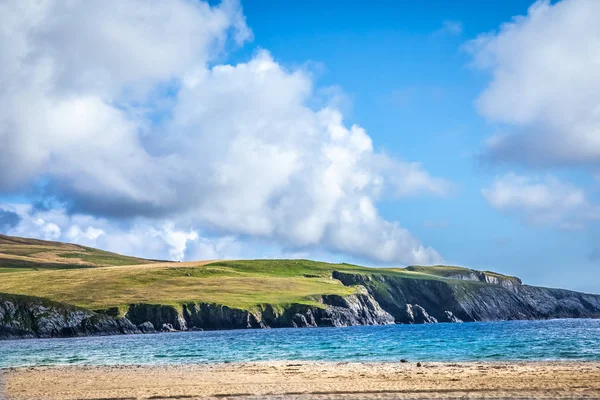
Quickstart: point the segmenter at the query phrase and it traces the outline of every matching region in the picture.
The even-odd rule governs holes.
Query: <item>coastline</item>
[[[74,366],[11,368],[3,370],[7,400],[139,399],[218,398],[252,399],[257,398],[327,399],[414,398],[576,398],[600,398],[600,362],[568,361],[550,362],[542,361],[518,362],[423,362],[420,368],[416,362],[322,362],[270,361],[268,362],[135,366]]]

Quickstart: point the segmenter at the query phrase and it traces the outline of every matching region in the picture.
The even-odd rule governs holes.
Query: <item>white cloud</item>
[[[83,231],[78,225],[71,225],[65,235],[65,238],[70,242],[78,243],[83,240],[87,239],[88,240],[95,241],[99,236],[106,234],[102,229],[98,229],[91,226],[89,226]]]
[[[37,209],[28,204],[2,204],[0,208],[0,214],[11,215],[11,223],[0,227],[0,233],[17,236],[69,242],[97,248],[122,254],[160,260],[198,260],[272,258],[308,258],[317,255],[319,259],[328,260],[335,262],[348,261],[348,257],[342,257],[320,250],[308,252],[291,251],[278,245],[230,235],[203,235],[201,231],[191,228],[185,218],[178,222],[143,218],[137,218],[116,224],[109,219],[84,215],[69,215],[62,207],[49,210]]]
[[[428,262],[441,259],[433,249],[424,247],[405,230],[382,219],[374,207],[366,208],[360,205],[376,201],[385,186],[399,196],[429,193],[440,195],[447,193],[449,185],[444,180],[431,177],[419,164],[399,162],[374,151],[371,139],[360,126],[345,127],[340,112],[327,106],[315,112],[305,106],[312,92],[312,82],[303,70],[287,72],[264,50],[248,63],[231,66],[219,66],[198,75],[182,89],[171,127],[180,161],[187,157],[191,166],[199,159],[203,160],[195,171],[209,178],[199,184],[195,190],[202,193],[201,205],[195,204],[193,212],[196,217],[215,228],[230,232],[282,238],[289,244],[302,247],[319,245],[380,261]],[[377,236],[383,241],[377,246],[372,243]],[[345,218],[349,212],[353,218]]]
[[[151,235],[162,239],[169,247],[169,258],[175,260],[184,260],[186,251],[189,242],[197,240],[199,236],[198,232],[191,230],[187,232],[175,229],[174,224],[172,223],[166,223],[159,229],[151,229]]]
[[[69,215],[64,209],[38,210],[28,204],[0,204],[0,212],[13,213],[19,216],[18,222],[0,232],[10,235],[48,240],[59,240],[98,248],[123,254],[155,259],[179,260],[188,259],[206,259],[239,258],[241,254],[236,239],[230,236],[214,237],[202,237],[198,231],[176,226],[174,222],[157,221],[141,218],[122,224],[116,224],[104,218],[82,215]]]
[[[74,241],[99,241],[116,251],[121,243],[131,249],[145,249],[151,254],[166,254],[172,258],[185,258],[189,243],[195,243],[197,253],[215,254],[236,247],[227,242],[204,242],[197,232],[200,228],[220,232],[222,237],[237,236],[264,239],[292,249],[326,249],[382,262],[435,263],[442,261],[436,250],[425,246],[396,222],[383,219],[375,205],[382,196],[446,195],[451,187],[445,180],[431,176],[419,163],[398,161],[374,150],[370,136],[361,126],[344,124],[336,96],[316,107],[312,76],[306,69],[286,70],[266,51],[259,51],[250,61],[234,65],[215,64],[231,39],[238,45],[252,36],[237,2],[226,2],[212,8],[200,1],[172,0],[157,3],[138,0],[103,2],[47,2],[8,2],[0,4],[0,15],[6,27],[0,34],[0,47],[6,48],[0,66],[0,132],[0,191],[16,191],[44,178],[47,191],[69,206],[77,219],[86,215],[146,218],[149,222],[121,233],[107,222],[91,230],[79,221],[56,225]],[[156,248],[146,248],[142,243],[151,234],[160,239]],[[184,230],[169,223],[184,220],[189,224]]]
[[[565,0],[552,4],[546,0],[540,0],[530,7],[526,16],[516,17],[510,22],[502,25],[498,31],[481,35],[467,45],[467,49],[473,54],[475,66],[491,73],[492,78],[488,86],[478,99],[477,105],[482,115],[492,121],[504,124],[500,133],[489,139],[486,148],[486,156],[493,160],[518,162],[526,164],[546,165],[567,164],[600,164],[600,24],[600,2],[593,0]]]
[[[48,223],[41,219],[39,219],[35,222],[41,227],[41,231],[44,239],[49,240],[56,240],[60,238],[61,234],[61,229],[55,224],[50,222]]]
[[[88,193],[110,187],[116,190],[115,195],[139,200],[148,197],[131,181],[152,181],[156,171],[143,172],[152,159],[140,149],[140,141],[147,122],[140,119],[139,113],[145,110],[155,91],[166,85],[173,84],[219,54],[224,47],[228,32],[233,29],[237,40],[250,36],[235,2],[227,2],[211,9],[206,3],[187,0],[169,0],[153,3],[144,0],[67,2],[49,0],[39,1],[13,1],[0,2],[0,16],[3,28],[0,32],[0,110],[0,169],[11,173],[0,173],[0,189],[19,187],[43,172],[60,180],[68,180],[73,190]],[[68,173],[77,164],[78,174]]]
[[[563,229],[581,229],[586,222],[600,218],[600,206],[590,203],[584,190],[573,185],[562,182],[553,176],[536,177],[524,176],[510,173],[496,179],[492,186],[482,190],[482,195],[491,206],[499,210],[517,213],[527,222],[541,224],[553,224]]]

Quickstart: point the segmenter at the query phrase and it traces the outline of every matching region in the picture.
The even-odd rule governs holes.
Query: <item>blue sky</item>
[[[380,2],[375,6],[355,1],[211,2],[212,8],[199,1],[172,0],[163,18],[147,18],[153,11],[133,0],[113,14],[90,6],[50,7],[38,12],[56,17],[99,15],[93,27],[76,24],[57,27],[42,19],[36,36],[19,23],[23,9],[1,14],[32,51],[0,41],[9,51],[0,78],[12,77],[15,86],[1,93],[0,104],[11,104],[1,116],[11,123],[0,134],[0,168],[0,232],[78,242],[125,253],[156,258],[305,257],[383,266],[442,262],[518,275],[527,283],[600,292],[598,179],[599,141],[597,58],[584,45],[598,39],[593,16],[600,17],[600,7],[591,0],[564,0],[560,2],[504,1],[491,5],[482,1]],[[39,125],[22,118],[21,100],[41,117]],[[142,22],[114,32],[105,27],[124,25],[135,16]],[[97,50],[82,63],[73,53],[84,55],[90,45]],[[32,75],[46,82],[38,87],[30,83]],[[51,60],[49,74],[40,60]],[[15,93],[30,93],[33,101]],[[342,128],[343,140],[333,137]]]
[[[527,281],[550,285],[561,285],[556,276],[563,276],[563,270],[576,270],[598,277],[600,266],[588,257],[597,241],[597,232],[558,231],[551,228],[527,225],[490,207],[480,194],[480,188],[486,185],[501,168],[482,164],[477,157],[485,137],[495,130],[476,111],[474,101],[488,84],[487,74],[470,67],[471,59],[463,47],[465,42],[483,33],[497,30],[501,24],[526,13],[532,2],[520,0],[491,4],[476,1],[384,2],[378,7],[365,7],[363,2],[330,2],[326,11],[315,13],[317,2],[267,4],[261,1],[245,4],[245,13],[255,36],[255,47],[249,46],[241,57],[261,47],[269,48],[284,64],[295,65],[310,60],[323,65],[318,82],[324,85],[339,85],[351,102],[349,120],[366,127],[376,144],[390,153],[422,162],[435,174],[451,177],[460,187],[450,199],[417,199],[399,204],[393,200],[382,205],[380,210],[391,219],[399,220],[419,237],[424,237],[451,262],[478,268],[500,270],[524,277]],[[569,285],[593,289],[598,287],[575,278]],[[460,32],[453,32],[444,27],[446,22],[460,24]]]

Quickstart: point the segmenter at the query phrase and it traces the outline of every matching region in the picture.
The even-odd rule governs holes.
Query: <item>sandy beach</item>
[[[80,367],[76,366],[5,369],[3,375],[6,398],[11,400],[134,399],[225,398],[246,399],[380,399],[403,398],[600,398],[600,362],[538,362],[526,363],[502,362],[424,363],[419,367],[416,362],[400,363],[289,362],[242,363],[198,365]]]

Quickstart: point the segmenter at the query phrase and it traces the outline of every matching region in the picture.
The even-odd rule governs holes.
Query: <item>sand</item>
[[[600,363],[582,362],[544,362],[516,363],[512,362],[424,363],[420,368],[414,363],[376,363],[296,362],[283,362],[239,363],[203,365],[137,366],[114,366],[102,367],[80,366],[22,368],[4,370],[5,397],[12,400],[83,399],[192,399],[196,398],[221,399],[324,399],[461,398],[600,398]]]

